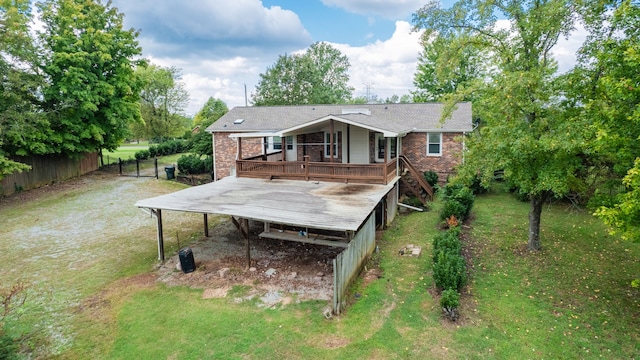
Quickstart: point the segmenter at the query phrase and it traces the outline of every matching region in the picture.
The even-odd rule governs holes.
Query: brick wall
[[[439,182],[442,183],[446,182],[448,176],[455,173],[455,167],[462,162],[462,145],[460,133],[442,133],[442,156],[427,156],[427,133],[409,133],[403,138],[402,145],[402,152],[417,169],[422,172],[431,170],[437,172],[439,176]]]
[[[237,144],[236,140],[229,137],[229,133],[214,133],[214,154],[215,164],[216,180],[231,175],[230,169],[235,167],[235,163],[237,152]],[[242,157],[245,158],[263,154],[262,138],[248,138],[242,140]]]

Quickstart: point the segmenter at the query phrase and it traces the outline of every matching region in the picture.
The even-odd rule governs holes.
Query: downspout
[[[215,136],[215,133],[212,132],[212,136],[213,156],[212,161],[213,159],[213,168],[212,181],[217,181],[217,175],[216,156]]]

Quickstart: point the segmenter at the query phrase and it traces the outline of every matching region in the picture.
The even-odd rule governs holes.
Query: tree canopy
[[[43,56],[41,69],[47,83],[43,89],[44,109],[54,132],[49,137],[49,152],[57,152],[71,155],[84,152],[107,150],[115,150],[127,136],[129,123],[140,121],[139,96],[142,83],[134,72],[134,67],[139,63],[136,59],[142,52],[136,40],[137,32],[123,29],[123,15],[109,4],[105,5],[93,0],[48,0],[38,4],[45,30],[40,34]]]
[[[576,172],[581,166],[580,157],[582,139],[579,124],[562,117],[557,106],[558,91],[555,86],[557,65],[551,56],[551,50],[561,36],[566,36],[572,28],[574,17],[572,2],[565,0],[508,1],[460,0],[449,9],[442,9],[437,1],[431,2],[414,14],[414,25],[425,30],[424,36],[427,40],[436,33],[446,39],[470,39],[479,50],[490,54],[492,71],[481,81],[477,81],[473,86],[478,98],[474,103],[474,110],[486,124],[466,141],[468,148],[462,175],[475,176],[479,171],[485,180],[492,178],[494,170],[503,169],[506,178],[530,199],[528,246],[535,251],[541,249],[540,224],[543,202],[550,197],[564,195],[576,180]],[[501,14],[509,20],[511,27],[507,29],[496,26],[496,14]],[[451,99],[458,100],[465,94],[458,91]],[[464,56],[464,52],[455,52],[453,57]]]
[[[353,88],[348,86],[349,77],[348,72],[350,65],[348,58],[335,48],[326,43],[316,42],[309,47],[304,54],[280,55],[275,64],[267,68],[266,72],[260,75],[260,80],[252,97],[252,103],[257,106],[272,105],[328,104],[346,102],[352,97]]]
[[[190,141],[190,146],[191,152],[195,153],[201,156],[213,154],[213,144],[211,134],[205,131],[205,129],[229,111],[227,105],[221,100],[210,97],[200,110],[194,117],[194,125],[199,125],[200,127],[199,131],[194,135]]]
[[[184,111],[189,101],[189,95],[181,78],[180,70],[174,67],[162,67],[151,64],[138,67],[136,74],[141,80],[143,85],[140,95],[140,106],[142,114],[143,124],[142,128],[134,127],[133,133],[137,137],[146,137],[160,140],[164,138],[181,136],[188,126],[185,122]]]

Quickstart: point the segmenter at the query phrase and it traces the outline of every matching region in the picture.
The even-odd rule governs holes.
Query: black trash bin
[[[166,173],[167,179],[168,180],[174,179],[175,177],[175,166],[171,165],[169,166],[167,166],[164,168]]]
[[[184,248],[179,250],[179,257],[181,268],[183,272],[184,273],[189,273],[195,271],[195,267],[196,268],[193,254],[192,250],[188,247]]]

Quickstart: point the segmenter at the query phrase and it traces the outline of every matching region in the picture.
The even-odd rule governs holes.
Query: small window
[[[289,150],[293,150],[293,136],[287,136],[286,139],[286,149]]]
[[[282,141],[281,137],[278,136],[274,136],[273,139],[273,149],[276,150],[282,150]]]
[[[329,132],[325,132],[325,157],[329,157],[331,156],[330,151],[331,149],[329,145],[331,142],[331,136]],[[333,140],[333,155],[335,159],[338,155],[337,149],[338,137],[337,133],[334,133]]]
[[[440,133],[427,133],[427,155],[430,156],[441,156],[442,152],[441,150],[442,142],[442,134]]]

